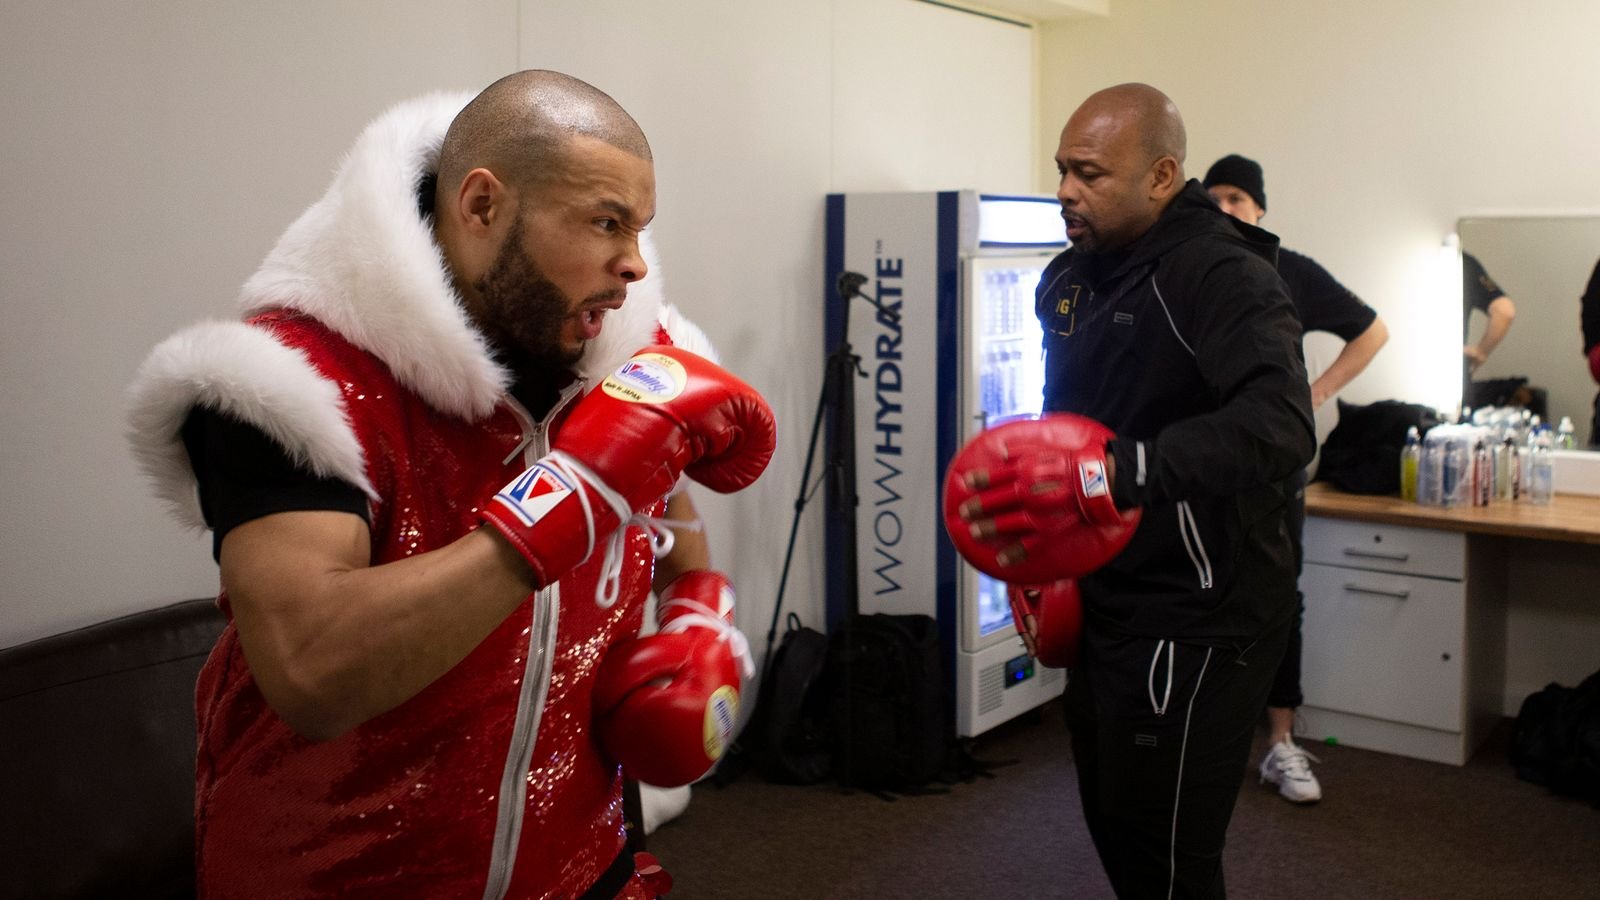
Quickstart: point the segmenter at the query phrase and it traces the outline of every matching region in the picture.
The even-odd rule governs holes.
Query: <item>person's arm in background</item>
[[[1337,336],[1344,344],[1336,358],[1311,384],[1312,410],[1320,408],[1366,368],[1388,339],[1388,330],[1375,311],[1312,258],[1280,247],[1278,268],[1299,315],[1304,333],[1323,332]]]
[[[1481,366],[1510,330],[1516,314],[1515,305],[1512,299],[1502,294],[1490,302],[1487,309],[1488,321],[1483,334],[1476,345],[1468,344],[1464,349],[1464,354],[1469,361],[1469,369],[1474,371]]]
[[[1311,386],[1312,409],[1318,408],[1363,371],[1388,340],[1389,332],[1381,318],[1374,318],[1369,327],[1358,336],[1345,344],[1337,357]]]
[[[703,527],[691,529],[676,526],[673,530],[675,538],[672,550],[658,561],[653,581],[653,588],[658,595],[675,579],[686,572],[710,568],[709,545]],[[674,522],[697,523],[701,520],[686,488],[669,496],[664,517]]]

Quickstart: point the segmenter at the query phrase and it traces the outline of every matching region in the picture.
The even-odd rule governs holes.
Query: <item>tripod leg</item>
[[[781,614],[785,589],[802,515],[810,485],[809,477],[815,458],[825,411],[828,406],[834,378],[833,366],[830,360],[816,407],[805,460],[799,492],[794,504],[794,513],[772,617],[767,636],[766,652],[763,658],[763,670],[770,659]]]

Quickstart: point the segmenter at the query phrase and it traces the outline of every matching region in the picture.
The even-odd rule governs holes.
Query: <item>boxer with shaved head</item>
[[[397,105],[369,125],[346,156],[326,194],[293,223],[242,291],[240,320],[191,326],[154,350],[132,390],[134,450],[186,523],[212,531],[228,624],[199,677],[196,824],[198,893],[213,897],[647,898],[666,890],[658,867],[625,846],[622,775],[673,787],[701,777],[729,742],[749,661],[727,577],[708,571],[704,539],[671,527],[695,516],[679,476],[726,493],[757,478],[773,451],[772,414],[757,392],[689,346],[705,342],[648,284],[643,231],[656,212],[651,148],[635,119],[599,89],[560,72],[524,71],[502,78],[475,96],[436,94]],[[652,580],[662,591],[659,633],[639,636]]]

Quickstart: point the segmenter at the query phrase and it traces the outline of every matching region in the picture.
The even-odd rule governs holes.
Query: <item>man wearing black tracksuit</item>
[[[1057,159],[1063,175],[1059,196],[1073,246],[1049,264],[1035,293],[1046,353],[1045,412],[1072,412],[1098,420],[1117,434],[1106,449],[1118,508],[1142,507],[1142,520],[1129,546],[1108,565],[1080,581],[1086,624],[1079,664],[1069,680],[1066,705],[1085,819],[1112,884],[1120,896],[1224,896],[1221,856],[1226,829],[1246,766],[1253,730],[1284,649],[1294,612],[1295,566],[1285,522],[1285,480],[1308,463],[1315,448],[1311,406],[1295,311],[1274,268],[1276,237],[1223,214],[1197,181],[1182,181],[1183,125],[1169,99],[1145,85],[1124,85],[1095,94],[1069,120]]]

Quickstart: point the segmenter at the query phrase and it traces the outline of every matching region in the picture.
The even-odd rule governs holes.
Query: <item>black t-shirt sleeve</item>
[[[1590,348],[1600,343],[1600,262],[1597,262],[1582,296],[1580,309],[1584,351],[1588,352]]]
[[[1481,263],[1473,255],[1464,253],[1462,257],[1463,269],[1464,312],[1467,316],[1475,309],[1486,312],[1491,302],[1505,294],[1489,275]]]
[[[1280,249],[1278,267],[1280,276],[1284,281],[1301,322],[1303,332],[1320,331],[1329,332],[1348,342],[1358,337],[1370,327],[1377,317],[1376,312],[1311,258],[1285,249]]]
[[[261,430],[229,415],[203,407],[194,407],[186,419],[181,434],[198,482],[201,511],[213,534],[213,556],[219,559],[222,539],[235,526],[277,512],[321,510],[349,512],[371,522],[367,498],[361,489],[343,479],[315,475]]]

